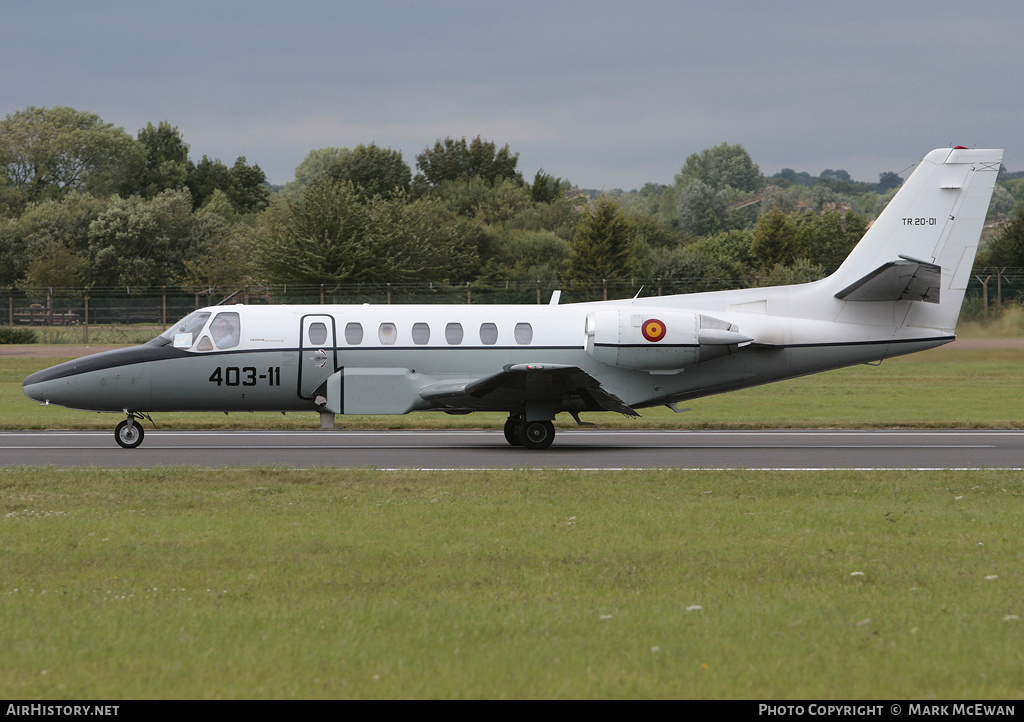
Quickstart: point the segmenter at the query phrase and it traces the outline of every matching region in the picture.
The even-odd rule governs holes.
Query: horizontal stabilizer
[[[940,302],[941,267],[936,264],[901,256],[899,260],[886,263],[835,294],[836,298],[852,301],[873,301],[890,302],[902,300],[920,301],[936,304]]]

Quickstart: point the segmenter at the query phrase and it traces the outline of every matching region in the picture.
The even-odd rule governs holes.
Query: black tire
[[[506,421],[504,427],[504,435],[507,442],[514,447],[521,447],[523,444],[519,437],[519,430],[521,423],[520,419],[510,416]]]
[[[523,422],[519,428],[519,439],[523,447],[533,450],[540,450],[548,448],[553,442],[555,434],[553,423],[545,420],[541,421]]]
[[[129,449],[138,447],[142,443],[144,436],[144,430],[140,423],[136,422],[129,426],[127,419],[118,424],[114,433],[116,442],[123,448]]]

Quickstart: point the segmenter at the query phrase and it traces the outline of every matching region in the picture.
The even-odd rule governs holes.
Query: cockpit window
[[[239,329],[239,314],[236,312],[222,312],[217,314],[210,326],[210,330],[215,344],[218,349],[225,349],[232,348],[238,345],[240,336]]]
[[[211,316],[211,312],[203,312],[197,311],[189,315],[163,332],[158,338],[162,338],[172,342],[176,348],[190,348],[193,344],[197,334],[203,327]]]

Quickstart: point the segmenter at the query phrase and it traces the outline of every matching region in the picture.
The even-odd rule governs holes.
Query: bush
[[[18,328],[7,326],[0,326],[0,344],[28,344],[37,343],[37,338],[35,333],[32,329],[24,328]]]

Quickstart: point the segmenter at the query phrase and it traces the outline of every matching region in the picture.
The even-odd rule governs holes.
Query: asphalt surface
[[[500,431],[455,430],[445,431],[161,431],[148,428],[142,446],[128,451],[116,445],[112,431],[0,432],[0,466],[112,467],[182,465],[205,468],[269,465],[293,468],[356,467],[438,469],[553,468],[600,469],[665,468],[708,469],[731,468],[766,469],[896,469],[997,468],[1024,469],[1024,430],[910,430],[688,431],[666,430],[559,430],[551,448],[537,452],[509,446]]]

